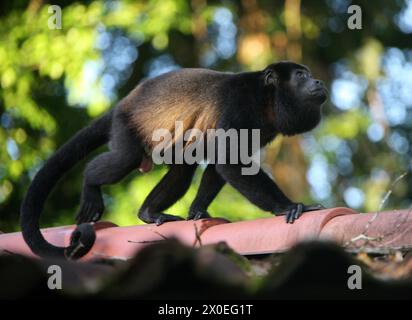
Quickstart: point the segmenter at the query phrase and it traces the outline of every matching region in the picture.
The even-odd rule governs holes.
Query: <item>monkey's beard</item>
[[[321,104],[308,101],[298,102],[294,98],[284,94],[278,93],[275,96],[275,125],[277,129],[281,134],[289,136],[298,134],[309,131],[316,127],[319,123],[321,119]]]

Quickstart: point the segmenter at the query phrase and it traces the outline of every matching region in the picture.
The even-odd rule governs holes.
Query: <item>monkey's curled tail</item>
[[[96,236],[92,225],[88,223],[79,224],[71,236],[70,245],[67,247],[58,247],[51,244],[44,238],[40,231],[39,222],[41,213],[45,202],[49,194],[61,177],[77,163],[83,159],[88,154],[100,146],[108,142],[112,115],[112,111],[95,121],[89,126],[84,128],[75,134],[71,139],[58,149],[38,172],[31,183],[21,207],[21,225],[23,237],[28,245],[35,254],[42,256],[65,257],[69,259],[77,259],[84,255],[90,250],[94,243]]]

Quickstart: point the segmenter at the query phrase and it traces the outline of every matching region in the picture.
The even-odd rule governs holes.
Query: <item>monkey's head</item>
[[[264,71],[264,82],[265,86],[269,92],[273,105],[275,117],[275,126],[280,133],[287,135],[292,135],[297,134],[311,130],[320,122],[321,116],[321,105],[327,100],[327,91],[323,82],[313,78],[309,69],[305,66],[291,62],[283,61],[269,65]]]

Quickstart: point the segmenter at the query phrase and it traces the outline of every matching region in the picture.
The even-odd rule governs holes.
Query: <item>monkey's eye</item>
[[[308,75],[307,74],[306,72],[301,71],[297,71],[297,72],[296,74],[299,79],[306,79]]]

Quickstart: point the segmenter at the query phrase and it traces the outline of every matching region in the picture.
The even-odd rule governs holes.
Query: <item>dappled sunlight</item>
[[[271,63],[281,60],[291,60],[308,65],[314,76],[326,82],[330,95],[323,108],[323,120],[317,129],[298,138],[278,138],[268,148],[264,167],[295,202],[320,202],[328,207],[346,206],[362,211],[378,211],[383,196],[395,179],[410,169],[412,128],[412,1],[378,1],[372,6],[364,0],[358,4],[364,10],[361,30],[350,30],[347,25],[349,0],[308,2],[299,0],[218,2],[170,0],[130,1],[109,1],[67,2],[62,8],[62,29],[49,30],[47,5],[26,7],[16,3],[16,11],[3,13],[0,22],[0,193],[0,231],[17,229],[21,200],[35,174],[55,150],[76,132],[120,101],[139,81],[181,68],[200,67],[232,72],[259,70]],[[108,214],[103,217],[121,225],[138,224],[137,212],[147,195],[166,172],[166,167],[157,167],[146,175],[133,174],[121,183],[103,189]],[[71,223],[78,207],[82,181],[83,162],[65,177],[51,196],[45,209],[44,225]],[[267,212],[260,211],[230,186],[226,186],[209,208],[212,215],[237,220],[268,216]],[[412,177],[408,174],[396,185],[384,208],[408,207],[412,200],[411,186]],[[203,166],[198,171],[187,194],[167,212],[185,217],[199,185]]]

